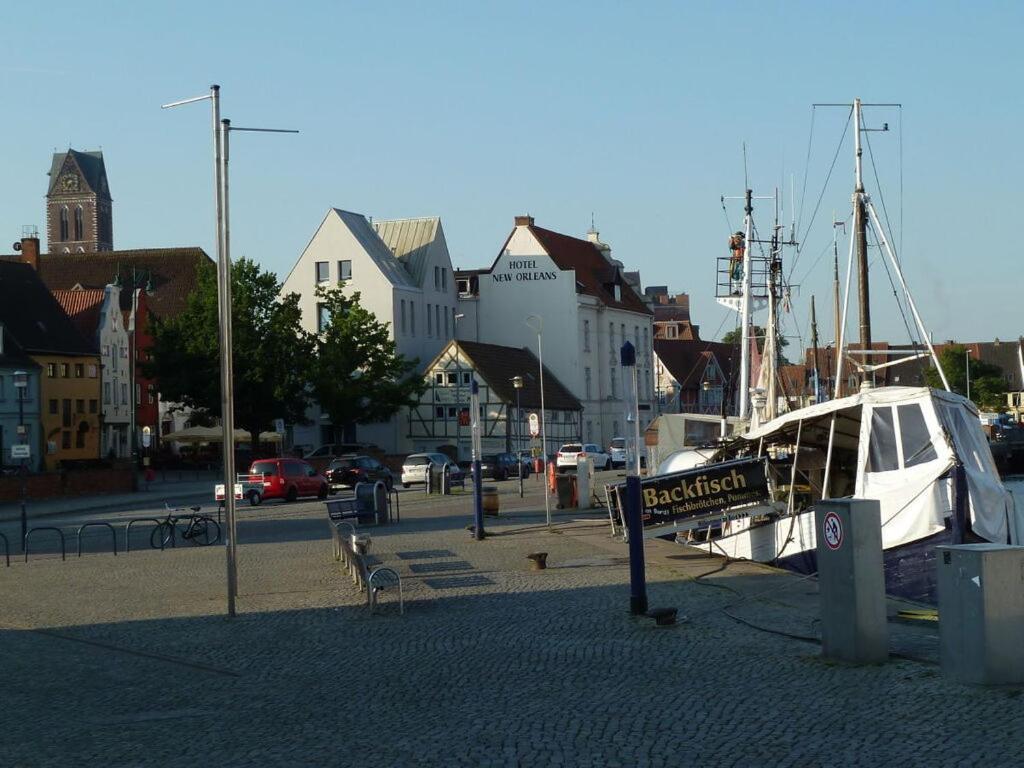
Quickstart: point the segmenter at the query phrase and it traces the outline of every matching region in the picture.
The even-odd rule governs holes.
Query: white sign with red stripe
[[[842,523],[840,518],[836,512],[828,511],[825,516],[822,525],[822,534],[825,542],[829,549],[834,550],[838,550],[842,544],[844,536]]]

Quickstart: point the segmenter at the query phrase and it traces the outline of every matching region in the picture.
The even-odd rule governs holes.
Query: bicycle
[[[164,504],[168,516],[153,529],[150,541],[151,547],[163,549],[169,546],[176,546],[177,523],[186,517],[190,520],[180,537],[196,545],[209,545],[217,543],[220,539],[221,533],[220,525],[210,516],[197,514],[201,511],[201,506],[194,506],[190,508],[195,514],[176,517],[174,513],[183,511]]]

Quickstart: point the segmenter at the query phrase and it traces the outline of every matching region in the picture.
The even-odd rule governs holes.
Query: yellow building
[[[44,470],[57,470],[61,462],[100,458],[100,362],[95,340],[85,338],[38,276],[35,269],[38,254],[22,252],[26,264],[0,260],[0,322],[19,348],[39,365],[41,437],[40,444],[32,447],[41,459]]]
[[[100,396],[99,356],[94,354],[73,355],[33,354],[32,358],[40,367],[40,382],[42,443],[39,450],[47,470],[57,469],[61,461],[100,458],[101,413]]]

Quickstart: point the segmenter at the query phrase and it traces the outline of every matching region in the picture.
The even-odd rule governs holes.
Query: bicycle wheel
[[[170,546],[173,534],[173,524],[166,522],[162,522],[154,527],[151,533],[150,542],[152,548],[162,549]]]
[[[216,543],[220,538],[220,527],[216,521],[212,518],[207,516],[200,516],[195,519],[189,531],[186,535],[193,545],[210,545]]]

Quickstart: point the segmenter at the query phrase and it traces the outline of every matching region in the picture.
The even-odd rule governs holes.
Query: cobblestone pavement
[[[1024,700],[1019,691],[961,687],[945,681],[934,662],[936,626],[892,624],[894,648],[921,661],[898,658],[881,666],[855,667],[825,663],[813,642],[780,635],[815,636],[815,582],[744,562],[727,565],[690,548],[659,541],[648,546],[651,605],[677,606],[685,619],[669,629],[629,616],[626,546],[610,538],[602,515],[558,513],[554,532],[543,526],[543,502],[535,484],[520,502],[512,482],[501,484],[502,518],[487,521],[492,536],[479,543],[469,537],[469,496],[433,500],[405,493],[400,525],[371,531],[373,556],[403,574],[407,613],[398,617],[392,595],[376,617],[333,559],[320,504],[266,506],[247,513],[282,536],[239,546],[240,616],[225,619],[223,548],[142,549],[119,557],[96,553],[62,562],[53,554],[0,569],[0,764],[18,766],[349,766],[642,766],[1023,765]],[[548,551],[549,569],[530,571],[527,553]]]

